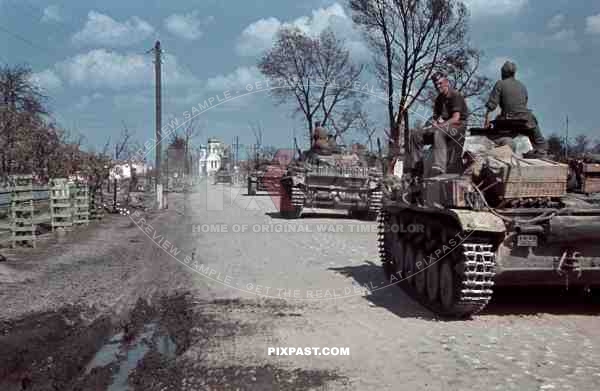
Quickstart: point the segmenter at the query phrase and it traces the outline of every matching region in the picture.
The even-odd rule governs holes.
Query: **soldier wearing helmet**
[[[485,117],[484,127],[490,127],[489,116],[499,105],[501,112],[497,119],[519,119],[527,121],[527,128],[532,129],[531,142],[534,148],[534,154],[539,154],[544,155],[547,150],[547,143],[540,130],[537,119],[533,113],[528,108],[528,92],[524,84],[515,78],[517,67],[513,62],[506,61],[501,68],[501,72],[502,80],[499,80],[495,85],[486,104],[487,111]]]

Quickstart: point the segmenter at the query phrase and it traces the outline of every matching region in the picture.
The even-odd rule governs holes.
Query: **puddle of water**
[[[107,344],[102,347],[95,355],[91,362],[87,366],[85,372],[86,375],[90,373],[92,369],[99,367],[103,367],[117,361],[119,357],[120,345],[122,341],[123,333],[119,333],[112,337]]]
[[[156,323],[151,323],[144,326],[144,330],[137,336],[135,340],[127,344],[123,344],[123,333],[115,334],[96,354],[86,368],[85,375],[89,374],[92,369],[105,366],[114,363],[119,365],[117,372],[113,376],[112,381],[107,390],[108,391],[126,391],[131,389],[127,382],[130,373],[136,368],[138,364],[150,350],[152,340],[156,344],[156,348],[159,353],[168,358],[174,358],[176,354],[176,344],[169,335],[155,336],[157,328]]]

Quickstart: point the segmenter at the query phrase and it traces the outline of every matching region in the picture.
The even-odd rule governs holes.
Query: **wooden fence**
[[[47,185],[43,186],[34,185],[32,175],[22,175],[20,176],[10,176],[9,181],[0,188],[0,242],[4,244],[10,243],[13,248],[24,244],[35,248],[37,239],[41,231],[41,226],[48,226],[52,232],[59,230],[70,230],[77,225],[88,225],[90,220],[99,219],[103,217],[99,194],[91,193],[87,184],[80,182],[74,182],[64,178],[51,179]]]

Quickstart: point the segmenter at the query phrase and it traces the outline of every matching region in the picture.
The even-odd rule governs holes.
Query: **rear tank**
[[[303,212],[320,212],[332,210],[344,210],[354,217],[372,220],[376,220],[381,208],[382,190],[382,169],[375,159],[364,156],[360,157],[356,154],[344,152],[342,146],[330,152],[315,150],[306,151],[300,159],[294,161],[288,166],[285,175],[281,178],[282,192],[280,210],[282,215],[288,218],[299,218]]]
[[[465,144],[465,155],[470,164],[465,171],[455,174],[447,174],[406,183],[396,178],[387,178],[379,221],[379,247],[384,270],[391,284],[397,283],[407,293],[437,314],[452,317],[467,317],[480,311],[489,303],[497,286],[541,285],[596,288],[600,286],[600,209],[593,194],[578,193],[567,191],[568,166],[548,159],[524,159],[507,146],[489,149],[468,147],[471,136]]]
[[[255,168],[248,177],[248,195],[255,195],[259,192],[267,192],[272,196],[280,195],[281,191],[281,179],[286,172],[286,168],[292,160],[295,152],[291,149],[278,149],[270,160],[265,160],[257,164]]]

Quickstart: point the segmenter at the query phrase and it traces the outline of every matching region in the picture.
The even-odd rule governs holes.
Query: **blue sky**
[[[165,122],[173,118],[183,119],[183,113],[207,99],[262,79],[254,67],[261,51],[269,47],[275,30],[284,23],[294,24],[308,31],[317,32],[330,25],[343,36],[356,59],[369,61],[369,54],[358,31],[354,30],[345,1],[312,0],[301,2],[258,0],[250,2],[226,0],[181,1],[135,0],[106,0],[102,3],[87,1],[0,0],[0,62],[28,63],[36,73],[35,79],[45,90],[56,120],[64,127],[84,134],[86,146],[100,147],[110,135],[114,141],[125,122],[141,145],[154,135],[154,89],[152,57],[147,52],[159,38],[165,51],[164,69],[163,116]],[[500,64],[509,57],[520,67],[518,77],[527,84],[530,96],[530,106],[535,112],[546,135],[564,130],[565,115],[569,114],[571,134],[584,133],[595,139],[598,135],[597,114],[597,88],[600,84],[600,3],[589,0],[465,0],[471,12],[471,41],[486,53],[480,69],[494,78],[498,77]],[[248,121],[262,121],[265,143],[288,147],[293,133],[304,134],[302,118],[292,118],[290,107],[275,107],[267,94],[260,93],[228,102],[198,116],[204,133],[194,142],[201,143],[209,136],[216,136],[229,143],[238,134],[242,144],[254,142]],[[368,107],[370,117],[382,126],[385,116],[385,106],[371,102]],[[373,83],[373,79],[365,75],[364,82]]]

